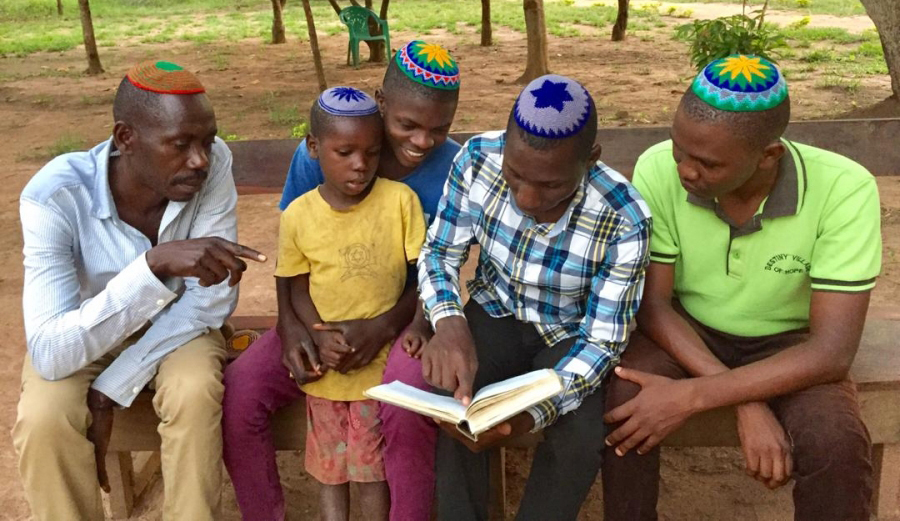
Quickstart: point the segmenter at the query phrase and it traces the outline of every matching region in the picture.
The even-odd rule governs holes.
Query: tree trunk
[[[327,84],[322,63],[312,11],[310,5],[310,0],[303,0],[303,6],[308,28],[310,46],[312,53],[320,92],[327,89]]]
[[[481,32],[481,46],[492,46],[492,30],[490,6],[490,0],[481,0],[482,9]]]
[[[272,44],[282,44],[286,43],[285,30],[283,20],[283,0],[271,0],[273,11],[272,34]]]
[[[62,0],[57,0],[56,5],[57,3],[57,11],[59,17],[63,16],[63,9]]]
[[[340,15],[341,9],[342,9],[336,0],[329,0],[329,2],[336,14]]]
[[[618,9],[616,21],[612,30],[612,41],[620,41],[625,40],[628,21],[629,0],[618,0]]]
[[[900,4],[895,0],[861,0],[867,13],[874,23],[881,40],[885,58],[891,79],[892,90],[894,99],[900,101]]]
[[[386,54],[383,41],[366,41],[369,48],[369,62],[384,62]],[[369,21],[369,28],[370,34],[375,35],[382,33],[380,26],[370,16]],[[383,0],[380,9],[379,17],[383,20],[387,19],[389,0]],[[372,0],[366,0],[366,7],[371,9],[372,4]]]
[[[524,84],[549,72],[549,65],[547,40],[545,19],[543,7],[543,0],[524,0],[523,6],[526,24],[527,42],[527,64],[523,75],[516,80],[517,83]]]
[[[78,0],[85,48],[88,64],[86,74],[95,75],[104,72],[100,61],[96,43],[89,4],[89,0]]]

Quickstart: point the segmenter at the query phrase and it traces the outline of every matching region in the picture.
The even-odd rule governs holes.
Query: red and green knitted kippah
[[[396,63],[406,76],[416,82],[428,87],[446,90],[458,90],[460,83],[459,69],[456,62],[445,48],[436,44],[430,44],[419,40],[410,42],[399,49],[395,55]]]
[[[162,94],[195,94],[205,92],[205,88],[194,74],[173,63],[164,61],[146,61],[133,66],[126,75],[127,79],[135,86],[141,89]]]

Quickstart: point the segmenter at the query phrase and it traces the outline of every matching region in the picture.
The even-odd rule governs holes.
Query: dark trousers
[[[531,470],[516,520],[574,520],[599,470],[604,446],[605,426],[602,419],[605,399],[600,389],[586,398],[577,410],[561,416],[556,423],[544,430],[545,439],[536,449]],[[470,300],[464,311],[474,338],[479,364],[474,383],[475,391],[489,384],[539,368],[552,368],[573,346],[575,339],[568,339],[548,348],[533,326],[510,317],[492,318],[474,300]],[[489,456],[487,452],[474,453],[442,431],[437,443],[437,482],[438,518],[443,521],[487,520],[488,516],[489,494]]]
[[[861,420],[855,387],[849,380],[819,385],[769,400],[768,404],[793,442],[795,521],[869,521],[872,490],[871,444],[867,429]],[[602,468],[605,521],[657,521],[656,508],[659,490],[659,447],[640,457],[633,450],[621,458],[608,448]],[[805,340],[809,335],[805,332],[792,332],[755,338],[738,337],[706,328],[690,318],[686,317],[713,353],[731,368],[752,363]],[[674,359],[640,332],[634,332],[622,359],[622,366],[672,378],[685,378],[689,376]],[[607,410],[611,409],[631,399],[640,389],[638,385],[612,376],[607,389]]]

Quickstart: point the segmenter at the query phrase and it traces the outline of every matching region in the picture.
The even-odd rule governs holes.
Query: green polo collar
[[[718,217],[732,228],[735,237],[745,235],[762,230],[762,219],[768,219],[796,215],[801,208],[805,197],[807,180],[805,164],[801,155],[793,143],[783,138],[782,142],[785,146],[787,152],[779,162],[779,169],[775,183],[770,193],[763,203],[763,211],[754,215],[747,223],[739,227],[720,209],[716,199],[703,199],[688,192],[687,201],[692,204],[713,210]]]

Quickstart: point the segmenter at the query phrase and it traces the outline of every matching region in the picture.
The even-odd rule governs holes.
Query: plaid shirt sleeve
[[[468,147],[464,147],[459,152],[453,162],[435,218],[428,230],[427,236],[418,261],[418,273],[420,296],[424,303],[426,315],[434,328],[440,319],[451,316],[463,316],[462,300],[460,292],[459,275],[460,267],[465,261],[473,234],[471,217],[469,211],[469,182],[471,178],[471,155]]]
[[[616,364],[627,342],[630,326],[639,306],[643,290],[651,227],[650,218],[635,224],[625,224],[615,239],[608,247],[604,268],[592,278],[590,295],[586,304],[585,316],[579,327],[578,339],[572,349],[555,367],[563,382],[563,392],[551,399],[541,403],[528,410],[534,419],[536,431],[552,424],[562,415],[578,408],[586,397],[599,387],[609,369]]]

